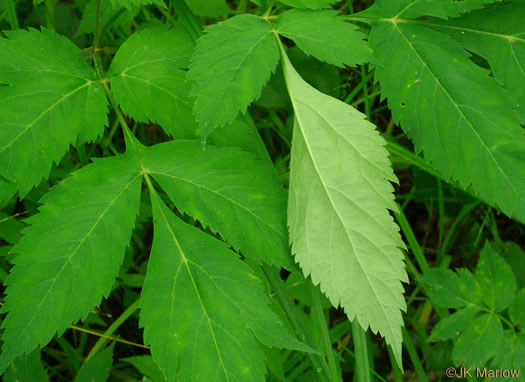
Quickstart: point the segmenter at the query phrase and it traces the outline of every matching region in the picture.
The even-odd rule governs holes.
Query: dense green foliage
[[[0,280],[6,291],[2,305],[0,371],[6,381],[92,380],[213,381],[313,381],[428,380],[450,377],[450,368],[524,369],[517,379],[525,381],[525,227],[525,0],[380,0],[372,1],[290,0],[226,1],[96,0],[7,0],[0,10],[0,197]]]

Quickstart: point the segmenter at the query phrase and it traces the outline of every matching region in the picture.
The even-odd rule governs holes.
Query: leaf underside
[[[356,319],[364,329],[370,327],[374,333],[379,332],[392,347],[397,361],[401,366],[401,328],[403,324],[401,311],[406,309],[401,281],[407,281],[403,260],[404,256],[400,248],[404,248],[398,228],[388,210],[396,210],[391,182],[396,180],[390,165],[384,141],[372,124],[364,120],[364,116],[350,106],[319,92],[303,81],[294,69],[283,51],[285,77],[295,113],[295,123],[293,136],[288,211],[288,221],[292,250],[305,275],[311,277],[314,284],[320,284],[322,290],[335,306],[341,305],[351,320]]]

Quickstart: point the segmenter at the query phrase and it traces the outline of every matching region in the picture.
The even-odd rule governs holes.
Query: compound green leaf
[[[490,314],[484,314],[477,317],[463,334],[458,339],[454,346],[452,356],[453,360],[456,365],[463,365],[466,367],[480,367],[485,366],[488,360],[497,352],[503,337],[503,329],[500,321],[497,317]]]
[[[70,144],[94,140],[102,133],[107,121],[107,102],[102,88],[94,72],[89,66],[82,54],[70,40],[44,29],[40,32],[34,29],[14,31],[4,31],[8,38],[0,38],[0,84],[10,85],[0,87],[0,175],[15,182],[22,198],[43,178],[48,176],[53,162],[58,162],[68,149]]]
[[[338,17],[338,11],[326,10],[317,11],[294,9],[280,15],[276,23],[275,27],[279,34],[293,40],[300,49],[322,61],[341,67],[345,65],[352,66],[373,60],[370,49],[363,39],[365,35],[357,31],[357,27],[344,21],[343,17]]]
[[[481,288],[484,303],[491,309],[497,312],[501,311],[508,307],[515,298],[517,287],[515,278],[512,270],[502,257],[497,254],[487,241],[482,251],[475,274],[477,280]]]
[[[408,281],[403,262],[404,255],[400,248],[404,248],[398,228],[389,212],[396,210],[391,182],[396,181],[384,146],[385,142],[371,123],[364,120],[365,116],[346,104],[319,92],[302,80],[293,67],[282,48],[285,78],[295,113],[295,122],[292,145],[290,183],[288,206],[288,221],[292,250],[305,275],[311,277],[314,284],[320,284],[321,289],[335,306],[342,305],[350,320],[356,319],[364,329],[370,327],[374,333],[379,332],[392,347],[397,361],[401,365],[402,321],[401,311],[406,309],[401,281]]]
[[[479,306],[471,305],[454,313],[451,315],[439,321],[433,329],[430,337],[429,338],[430,341],[443,341],[455,338],[470,325],[479,311]]]
[[[83,319],[103,296],[107,296],[117,274],[127,246],[139,207],[141,176],[141,168],[137,160],[127,154],[114,157],[96,160],[56,186],[42,198],[40,212],[27,220],[31,225],[23,231],[24,236],[11,252],[19,254],[14,259],[14,267],[6,281],[7,297],[1,313],[8,313],[2,324],[4,341],[0,358],[0,371],[4,370],[13,359],[32,350],[38,345],[45,346],[55,334],[61,335],[72,322]]]
[[[269,79],[279,60],[278,48],[271,25],[267,22],[254,15],[241,15],[232,18],[208,28],[206,34],[198,40],[187,77],[195,82],[191,93],[197,97],[194,106],[194,112],[201,128],[201,136],[205,140],[209,133],[215,128],[232,122],[241,110],[243,114],[251,102],[259,96],[264,85]]]
[[[222,242],[183,222],[162,203],[154,191],[151,195],[155,223],[153,244],[141,299],[141,325],[145,328],[144,337],[146,343],[151,345],[152,354],[168,381],[263,381],[266,370],[264,356],[256,339],[268,346],[289,347],[295,349],[305,349],[303,345],[288,334],[268,305],[269,301],[265,295],[262,287],[248,266]]]
[[[31,352],[23,355],[15,359],[7,369],[3,376],[3,382],[48,382],[49,378],[46,371],[41,362],[40,355],[40,347]]]
[[[520,126],[515,102],[484,69],[474,64],[460,45],[449,37],[439,32],[414,24],[384,20],[375,22],[370,35],[369,42],[381,65],[376,68],[376,77],[380,82],[383,96],[386,96],[396,122],[400,122],[402,127],[415,144],[417,151],[423,151],[426,158],[448,179],[456,179],[463,188],[472,187],[487,203],[496,205],[509,216],[525,221],[525,130]]]
[[[460,18],[456,18],[445,21],[429,21],[424,23],[451,36],[465,48],[487,59],[496,79],[500,81],[515,100],[519,102],[521,121],[525,122],[525,103],[524,99],[525,89],[525,2],[521,1],[497,3],[487,8],[469,13]]]
[[[339,0],[278,0],[282,3],[292,7],[298,8],[315,9],[328,8]]]
[[[425,291],[432,301],[434,305],[446,308],[459,308],[471,305],[480,305],[481,301],[481,289],[474,276],[467,269],[457,269],[455,273],[452,270],[440,268],[432,268],[422,277],[422,282],[425,287]]]
[[[176,141],[165,143],[146,149],[142,160],[148,171],[170,197],[178,209],[196,218],[204,225],[217,232],[236,249],[257,260],[291,269],[293,262],[289,252],[286,224],[286,193],[280,184],[274,170],[261,161],[255,160],[252,154],[229,148],[218,149],[212,146],[207,146],[205,151],[198,140],[191,141]]]
[[[82,366],[79,371],[74,381],[75,382],[104,382],[108,379],[113,361],[113,350],[114,346],[110,346],[105,349],[97,353],[91,358],[86,361]]]
[[[186,73],[184,69],[189,64],[189,60],[193,51],[194,43],[182,27],[176,27],[170,30],[165,27],[144,30],[134,34],[121,46],[116,54],[109,71],[112,91],[116,100],[124,112],[137,121],[159,123],[165,130],[169,134],[176,138],[194,138],[197,134],[197,125],[192,111],[193,101],[189,96],[191,85],[186,80]]]

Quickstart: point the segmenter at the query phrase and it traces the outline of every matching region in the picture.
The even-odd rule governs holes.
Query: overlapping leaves
[[[44,199],[40,214],[31,218],[23,240],[15,247],[15,267],[8,280],[4,342],[0,368],[6,368],[16,356],[47,343],[55,333],[62,333],[70,323],[84,317],[111,287],[130,236],[138,206],[142,175],[157,182],[181,213],[188,213],[251,259],[291,268],[284,213],[286,195],[272,171],[246,153],[231,149],[202,148],[198,141],[176,141],[145,149],[138,144],[125,155],[96,161],[56,187]],[[519,2],[494,6],[451,21],[414,20],[421,16],[452,17],[483,6],[486,1],[383,0],[362,15],[372,18],[371,44],[379,60],[376,73],[396,119],[427,157],[443,174],[478,192],[486,200],[519,219],[525,220],[525,137],[515,110],[523,85],[520,23],[507,26],[498,25],[493,20],[522,10]],[[401,311],[405,309],[401,281],[406,281],[400,236],[388,210],[395,210],[390,182],[395,181],[381,137],[358,111],[311,88],[293,69],[283,48],[284,70],[295,114],[288,216],[292,248],[303,270],[326,293],[334,305],[341,304],[351,319],[384,335],[401,365]],[[214,128],[230,124],[257,97],[279,61],[277,33],[294,41],[299,48],[321,60],[340,66],[371,61],[370,51],[355,28],[330,11],[292,10],[281,15],[274,27],[267,19],[245,14],[211,27],[198,42],[187,81],[184,73],[192,45],[180,29],[149,29],[132,36],[119,50],[110,68],[112,92],[126,114],[140,122],[155,121],[174,137],[194,136],[198,128],[189,110],[193,107],[204,140]],[[185,223],[162,202],[150,185],[155,221],[154,245],[144,288],[142,322],[153,356],[168,380],[264,379],[265,367],[257,340],[267,345],[306,350],[286,333],[266,304],[265,298],[250,269],[222,242]],[[0,39],[0,84],[0,111],[0,204],[13,195],[15,186],[23,197],[50,169],[71,144],[96,139],[106,123],[106,103],[100,81],[71,42],[48,31],[8,32],[8,38]],[[518,296],[509,267],[487,246],[474,277],[468,271],[428,273],[426,281],[435,304],[459,310],[436,326],[433,339],[448,339],[463,331],[455,343],[454,360],[459,364],[491,362],[517,368],[524,348],[522,333],[503,328],[499,314],[507,309],[512,325],[523,326],[523,290]],[[282,0],[287,5],[310,9],[330,6],[331,0]],[[464,47],[488,59],[496,81],[469,59]],[[511,355],[493,356],[498,343]],[[133,1],[115,0],[114,4],[129,7]],[[515,59],[507,68],[500,59],[506,57]],[[187,96],[191,84],[196,102]],[[496,80],[508,88],[511,98]],[[191,313],[181,318],[180,310]]]
[[[286,194],[273,170],[262,163],[253,159],[252,155],[235,149],[208,147],[203,152],[197,141],[175,141],[157,145],[144,154],[143,163],[155,180],[159,183],[179,209],[195,217],[205,225],[220,233],[229,242],[247,256],[290,269],[293,265],[289,252],[285,217],[286,203]]]
[[[306,350],[304,346],[290,336],[267,305],[268,301],[261,286],[248,267],[222,242],[183,222],[164,205],[154,190],[151,194],[155,224],[154,240],[143,290],[141,308],[141,325],[145,326],[145,342],[152,345],[152,355],[163,371],[167,381],[226,381],[235,380],[264,381],[265,369],[264,356],[255,338],[266,345]]]
[[[148,148],[128,139],[135,148],[128,154],[97,160],[63,182],[46,195],[39,213],[31,218],[24,237],[16,247],[15,267],[7,280],[7,299],[2,311],[9,313],[3,323],[4,333],[3,351],[0,357],[0,370],[5,368],[17,356],[49,342],[56,333],[61,334],[71,323],[83,318],[108,292],[116,276],[138,212],[141,179],[144,174],[151,174],[182,209],[214,227],[233,244],[242,248],[244,253],[261,261],[287,266],[292,265],[287,248],[283,190],[270,170],[256,161],[251,154],[231,149],[203,149],[199,141],[176,141]],[[218,371],[213,359],[224,362],[224,379],[247,372],[253,380],[263,380],[265,372],[264,362],[254,336],[265,345],[307,350],[303,345],[289,335],[266,305],[263,290],[252,273],[225,244],[179,220],[171,211],[154,199],[156,224],[154,249],[144,288],[143,311],[147,342],[151,342],[153,354],[169,381],[174,380],[176,370],[179,380],[188,380],[191,369],[175,367],[178,358],[192,360],[190,366],[198,364],[204,380]],[[211,318],[207,340],[216,340],[216,346],[205,349],[219,351],[215,356],[201,349],[179,347],[181,341],[190,341],[188,335],[201,329],[201,321],[175,319],[165,331],[158,331],[166,322],[166,318],[191,306],[195,309],[202,309],[198,298],[205,306],[201,313]],[[198,265],[186,268],[186,283],[173,277],[176,273],[162,262],[184,255]],[[155,248],[174,245],[174,231],[182,244],[181,250],[171,253]],[[166,273],[181,289],[163,288]],[[231,299],[232,290],[238,290],[238,299]],[[195,278],[197,284],[186,284],[190,276]],[[183,291],[193,285],[194,291],[188,294]],[[176,309],[168,302],[175,298],[177,302]],[[245,236],[251,232],[257,232],[259,237]],[[194,175],[207,173],[201,180]],[[189,244],[200,242],[202,246],[195,247]],[[232,286],[227,279],[235,280]],[[166,232],[173,236],[166,239]],[[218,258],[224,263],[219,267]],[[186,164],[178,161],[186,158]]]

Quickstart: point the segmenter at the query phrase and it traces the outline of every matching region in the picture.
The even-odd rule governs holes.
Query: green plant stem
[[[6,0],[6,8],[10,25],[12,30],[20,29],[19,28],[19,23],[16,11],[16,7],[14,1],[15,0]]]
[[[363,64],[360,69],[363,86],[363,92],[364,98],[363,96],[365,107],[365,113],[369,122],[371,119],[371,110],[369,96],[368,85],[368,81],[366,80],[367,76],[366,70],[365,69]],[[357,103],[353,103],[355,104],[359,103],[358,101]]]
[[[95,25],[94,44],[93,42],[94,50],[94,57],[98,56],[98,51],[97,51],[100,46],[100,42],[102,34],[102,14],[103,0],[97,0],[96,9],[95,20]]]
[[[328,363],[331,379],[333,381],[341,381],[334,355],[334,351],[332,345],[321,301],[319,289],[310,282],[309,284],[312,300],[311,313],[314,318],[313,321],[317,331],[320,335],[325,357]]]
[[[450,246],[458,225],[464,218],[469,213],[480,204],[480,201],[475,201],[464,206],[463,206],[458,215],[449,229],[441,247],[438,252],[437,259],[437,263],[440,264],[442,258],[448,250],[449,246]]]
[[[387,143],[386,147],[391,154],[396,156],[415,166],[431,175],[439,179],[442,179],[440,173],[426,161],[401,145],[392,140],[387,138]]]
[[[423,366],[416,349],[413,343],[409,333],[405,327],[402,328],[403,338],[403,344],[408,354],[416,373],[419,382],[428,382],[428,379],[424,370]]]
[[[349,94],[345,96],[344,101],[346,103],[350,103],[354,98],[361,90],[363,88],[364,84],[371,80],[373,77],[373,72],[371,72],[367,74],[365,78],[360,81],[359,84],[352,89]]]
[[[248,0],[239,0],[239,2],[235,11],[237,14],[241,14],[246,13],[247,8],[248,4]]]
[[[101,30],[99,38],[100,38],[106,34],[106,33],[113,25],[120,16],[125,13],[126,9],[125,8],[121,8],[117,13],[113,14],[110,18],[103,26]]]
[[[276,269],[266,265],[262,265],[261,268],[265,275],[272,289],[282,306],[296,334],[301,341],[313,348],[315,348],[314,342],[309,333],[300,315],[298,314],[297,307],[294,303],[279,274]],[[314,369],[315,373],[319,377],[321,381],[326,381],[330,382],[330,371],[327,364],[322,358],[320,354],[307,353]]]
[[[77,373],[81,366],[81,363],[78,357],[76,350],[72,347],[70,343],[61,336],[56,338],[57,342],[64,352],[66,354],[68,362],[71,368]]]
[[[46,24],[48,29],[53,32],[56,32],[55,27],[55,17],[53,0],[45,0],[46,16]]]
[[[107,84],[107,80],[103,80],[102,83],[107,97],[120,123],[122,128],[127,150],[132,149],[136,154],[140,162],[140,152],[139,154],[141,143],[132,134],[130,129],[122,113]]]
[[[494,214],[494,212],[492,209],[490,210],[491,224],[490,229],[496,243],[501,244],[503,243],[501,238],[499,234],[499,230],[498,230],[496,218]]]
[[[442,245],[443,237],[443,230],[444,226],[443,219],[445,215],[444,210],[443,187],[442,182],[440,179],[436,179],[437,184],[438,196],[438,210],[439,214],[438,219],[439,232],[438,241],[438,252]]]
[[[195,42],[202,34],[202,28],[200,24],[196,18],[193,13],[189,8],[184,0],[173,0],[172,4],[179,19],[181,23],[190,35]]]
[[[138,308],[140,304],[140,297],[124,311],[107,329],[103,334],[105,336],[110,336],[131,316]],[[96,354],[100,350],[101,350],[106,343],[110,340],[101,336],[91,350],[84,361],[84,363]]]
[[[366,333],[361,327],[356,318],[353,319],[352,326],[352,335],[354,344],[355,356],[355,368],[358,382],[371,382],[369,359],[367,341],[366,337]]]
[[[423,274],[427,272],[430,268],[427,262],[423,252],[407,219],[404,213],[402,208],[398,204],[398,213],[395,214],[396,219],[408,243],[421,270]]]

